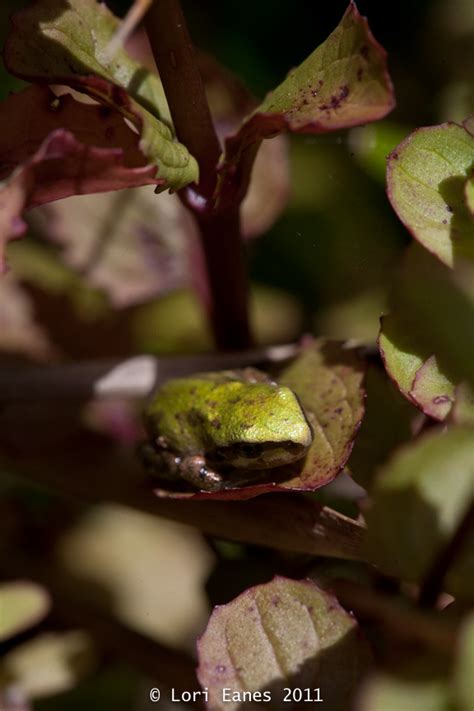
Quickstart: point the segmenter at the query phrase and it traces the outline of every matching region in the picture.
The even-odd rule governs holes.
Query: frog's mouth
[[[302,458],[306,453],[308,448],[301,444],[290,441],[275,443],[260,443],[256,444],[246,443],[241,443],[215,449],[212,453],[206,454],[206,459],[216,466],[226,466],[238,469],[244,468],[257,469],[263,469],[277,467],[283,464],[289,464]]]

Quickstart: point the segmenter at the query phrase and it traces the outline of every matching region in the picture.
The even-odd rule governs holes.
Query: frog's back
[[[169,381],[156,393],[147,409],[146,416],[148,429],[153,438],[161,437],[172,450],[192,454],[233,445],[243,442],[269,442],[294,441],[306,446],[311,436],[305,417],[295,396],[288,388],[280,387],[257,371],[224,371],[217,373],[208,373]]]

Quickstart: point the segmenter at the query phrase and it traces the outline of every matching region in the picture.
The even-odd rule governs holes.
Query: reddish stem
[[[186,206],[193,212],[199,225],[208,287],[206,306],[217,346],[223,350],[241,349],[252,345],[248,320],[248,297],[247,280],[240,227],[238,206],[220,213],[212,202],[217,180],[217,170],[221,149],[213,124],[194,50],[179,0],[155,0],[146,17],[146,26],[154,56],[163,84],[170,109],[177,137],[188,149],[198,162],[200,170],[199,184],[193,189],[182,191],[181,197]]]

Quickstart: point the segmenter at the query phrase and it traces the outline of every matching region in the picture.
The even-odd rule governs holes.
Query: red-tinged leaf
[[[267,472],[262,484],[262,472],[258,473],[259,483],[213,492],[203,492],[191,493],[161,489],[156,490],[157,496],[179,498],[244,500],[267,492],[300,491],[313,491],[330,482],[343,468],[351,452],[355,436],[363,416],[365,392],[363,386],[365,365],[355,352],[344,348],[341,344],[321,340],[304,349],[294,362],[282,371],[278,379],[281,384],[289,387],[295,392],[304,408],[313,433],[313,441],[304,460],[296,465]]]
[[[465,186],[474,162],[474,137],[467,127],[452,123],[446,123],[438,126],[417,129],[406,138],[389,156],[387,172],[388,197],[398,216],[416,240],[445,264],[452,267],[461,258],[474,259],[474,219],[466,203]]]
[[[425,414],[440,421],[444,420],[451,410],[454,398],[453,386],[449,379],[440,372],[435,356],[430,356],[417,371],[409,394],[413,399],[421,408]]]
[[[5,582],[0,585],[0,642],[3,642],[21,633],[38,624],[49,613],[51,602],[49,595],[43,588],[32,582],[26,581],[15,581],[13,582]]]
[[[83,77],[95,76],[122,87],[133,98],[156,117],[171,125],[171,120],[163,88],[157,74],[132,57],[119,45],[111,56],[108,49],[110,41],[120,26],[120,21],[110,10],[105,3],[94,0],[37,0],[11,16],[11,28],[5,44],[4,55],[6,66],[11,73],[32,82],[70,84],[76,80],[80,83]]]
[[[385,367],[389,375],[405,397],[430,417],[441,421],[445,419],[449,413],[454,401],[455,384],[446,375],[439,365],[435,355],[427,355],[425,350],[400,315],[391,314],[382,318],[382,324],[379,340],[379,347]]]
[[[44,239],[62,247],[61,260],[84,280],[86,284],[105,293],[114,308],[122,308],[147,301],[160,295],[183,286],[189,282],[189,266],[196,240],[196,225],[176,195],[155,195],[151,186],[118,192],[74,197],[41,207],[31,213],[29,221]]]
[[[442,421],[449,415],[457,396],[456,386],[465,381],[473,385],[473,369],[474,337],[473,324],[474,314],[473,269],[470,263],[458,264],[456,268],[450,269],[414,242],[407,253],[405,263],[392,298],[391,313],[383,318],[379,339],[379,347],[386,370],[404,396],[430,417]],[[468,401],[461,410],[467,415]],[[458,348],[461,341],[464,348]]]
[[[108,56],[107,47],[117,28],[119,22],[103,3],[91,0],[52,0],[42,0],[14,15],[11,24],[11,31],[6,43],[4,53],[6,65],[12,74],[33,82],[65,85],[81,91],[118,110],[135,126],[140,136],[140,149],[150,163],[154,163],[164,189],[177,190],[198,179],[198,165],[184,146],[175,140],[163,91],[157,76],[132,59],[121,49],[112,57]]]
[[[367,645],[360,634],[354,617],[343,609],[335,598],[309,581],[296,581],[277,576],[273,581],[247,590],[227,605],[215,608],[205,632],[198,643],[199,668],[197,673],[201,685],[209,691],[207,706],[208,711],[232,711],[242,708],[257,708],[264,701],[266,709],[292,709],[303,705],[310,707],[319,703],[332,711],[346,711],[357,683],[367,667],[370,657]]]
[[[362,124],[382,118],[394,107],[393,89],[386,65],[386,54],[371,33],[366,20],[359,13],[355,5],[351,2],[339,25],[323,44],[319,47],[298,67],[290,72],[285,81],[274,90],[242,125],[239,131],[226,140],[224,157],[221,168],[221,178],[217,199],[225,203],[229,193],[234,195],[236,191],[244,195],[255,156],[262,139],[271,138],[284,131],[318,134]]]
[[[26,228],[21,216],[23,211],[35,206],[76,194],[106,191],[147,184],[161,185],[163,181],[156,177],[156,167],[149,164],[139,149],[139,138],[125,123],[121,115],[104,107],[77,102],[69,95],[58,99],[45,87],[30,87],[21,93],[12,95],[4,103],[0,112],[0,179],[5,180],[0,186],[0,263],[3,263],[3,251],[7,241],[23,234]]]

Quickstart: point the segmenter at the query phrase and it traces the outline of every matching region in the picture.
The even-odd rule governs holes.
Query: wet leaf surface
[[[460,257],[474,259],[474,219],[466,204],[465,186],[474,162],[474,136],[463,126],[453,123],[448,123],[437,126],[417,129],[411,134],[390,154],[387,173],[388,195],[394,209],[405,226],[422,245],[448,266],[453,266]],[[472,196],[470,187],[468,195]]]
[[[355,352],[344,348],[340,343],[321,340],[303,349],[299,357],[278,375],[278,382],[291,388],[297,395],[304,409],[313,432],[313,441],[304,460],[291,466],[257,473],[262,482],[214,492],[181,493],[162,488],[155,492],[160,496],[172,496],[199,499],[247,499],[265,493],[279,491],[313,491],[330,482],[341,470],[349,457],[357,430],[363,417],[365,392],[363,385],[365,370],[364,363]]]
[[[259,708],[265,689],[272,699],[265,703],[265,708],[274,709],[295,708],[301,700],[297,695],[292,703],[292,690],[309,689],[316,699],[317,688],[321,689],[321,698],[331,711],[344,711],[355,684],[363,673],[369,658],[368,648],[359,633],[355,619],[340,606],[336,599],[309,581],[298,581],[277,577],[272,582],[249,589],[226,605],[215,608],[207,628],[198,645],[199,662],[198,677],[202,686],[210,689],[207,707],[210,711]],[[255,692],[255,703],[245,701],[244,692]],[[285,701],[285,688],[289,689],[289,701]]]

